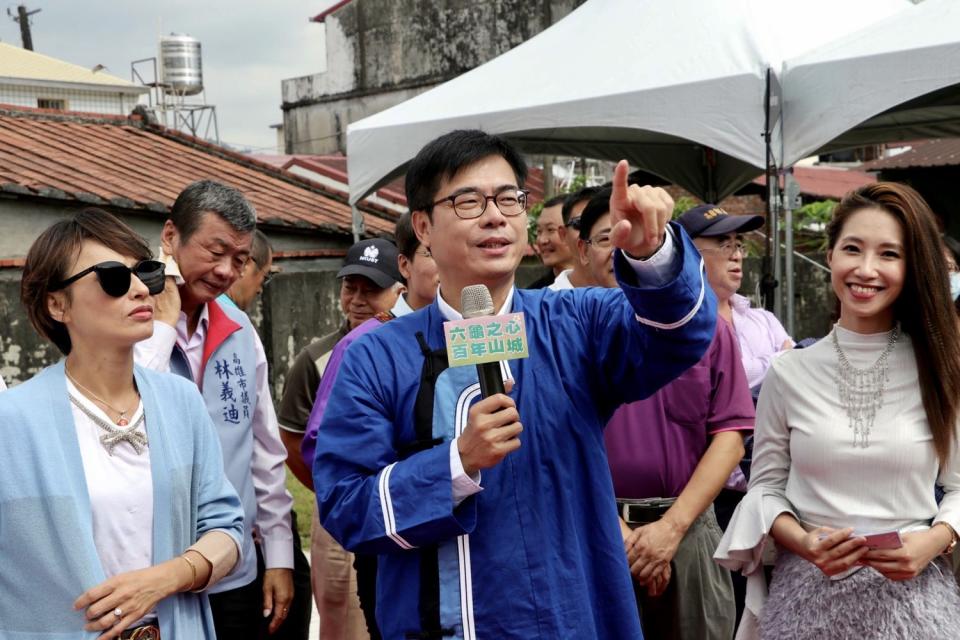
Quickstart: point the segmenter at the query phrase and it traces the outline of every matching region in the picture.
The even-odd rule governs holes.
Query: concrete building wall
[[[355,0],[326,19],[327,72],[286,80],[282,84],[286,153],[329,153],[343,151],[347,124],[383,110],[484,63],[532,37],[571,12],[584,0]]]

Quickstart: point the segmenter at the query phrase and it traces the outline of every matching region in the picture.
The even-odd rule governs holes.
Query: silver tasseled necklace
[[[844,408],[848,418],[848,425],[854,432],[854,447],[869,447],[869,437],[877,414],[883,405],[885,387],[889,377],[889,357],[902,334],[899,322],[891,332],[886,346],[874,364],[864,369],[855,368],[848,360],[839,343],[836,327],[831,334],[832,342],[838,358],[837,373],[837,383],[841,404]]]

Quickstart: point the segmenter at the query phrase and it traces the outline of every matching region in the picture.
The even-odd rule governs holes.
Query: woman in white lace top
[[[960,597],[952,573],[940,556],[954,547],[960,527],[960,460],[955,454],[960,381],[960,337],[951,304],[945,264],[933,214],[915,190],[892,183],[875,183],[851,193],[838,206],[828,228],[831,283],[839,300],[840,320],[827,337],[808,349],[791,352],[776,360],[765,381],[758,406],[750,490],[732,520],[715,556],[721,564],[749,575],[747,607],[737,638],[952,638],[960,626]],[[768,596],[763,564],[775,558]],[[941,484],[946,494],[939,506],[934,497],[934,484]]]

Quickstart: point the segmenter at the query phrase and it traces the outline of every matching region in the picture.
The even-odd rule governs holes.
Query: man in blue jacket
[[[314,477],[322,524],[348,549],[379,554],[377,621],[385,638],[642,638],[624,551],[601,429],[617,405],[647,397],[700,358],[712,339],[716,320],[714,299],[705,283],[700,256],[679,226],[667,226],[674,204],[663,189],[627,185],[627,163],[617,165],[611,202],[618,289],[586,289],[563,292],[514,290],[514,273],[526,249],[526,165],[505,140],[479,131],[455,131],[430,142],[411,163],[407,175],[407,196],[418,237],[436,261],[440,275],[440,293],[433,305],[391,322],[357,340],[346,353],[318,435]],[[442,322],[460,318],[460,295],[464,286],[486,284],[498,313],[524,312],[531,357],[502,366],[511,393],[480,399],[476,367],[447,367]]]

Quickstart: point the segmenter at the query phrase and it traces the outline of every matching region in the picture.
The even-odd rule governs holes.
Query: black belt
[[[659,521],[675,502],[675,498],[649,498],[637,500],[617,500],[619,514],[627,524],[647,524]]]
[[[148,624],[131,628],[121,633],[120,638],[124,640],[160,640],[160,631],[157,625]]]

